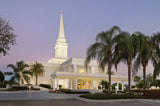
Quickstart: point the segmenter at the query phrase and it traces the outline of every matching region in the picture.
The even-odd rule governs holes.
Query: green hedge
[[[40,84],[39,86],[46,88],[51,89],[51,86],[48,84]]]
[[[160,90],[131,90],[131,93],[134,94],[142,94],[146,97],[144,98],[155,99],[160,99]]]
[[[32,90],[40,90],[40,88],[32,88]]]
[[[110,99],[136,99],[141,98],[141,99],[145,97],[138,95],[124,94],[87,94],[85,95],[80,95],[80,97],[91,99],[103,100]]]
[[[62,89],[59,91],[61,91],[68,94],[89,94],[89,91],[73,91],[69,89]]]
[[[12,89],[21,90],[28,90],[29,89],[28,86],[15,86],[13,87],[12,88]]]
[[[104,90],[103,89],[103,93],[108,93],[108,89]],[[125,91],[117,91],[117,93],[125,93]],[[111,93],[115,93],[115,90],[112,90]]]

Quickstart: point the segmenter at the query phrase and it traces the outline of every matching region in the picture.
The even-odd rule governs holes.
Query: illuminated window
[[[85,73],[85,70],[84,69],[80,69],[79,72],[80,73]]]

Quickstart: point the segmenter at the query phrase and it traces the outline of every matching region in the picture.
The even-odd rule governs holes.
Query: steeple
[[[59,29],[58,38],[66,39],[65,38],[64,29],[63,20],[62,13],[62,9],[61,11],[60,18],[60,22]]]
[[[58,37],[55,47],[55,58],[68,58],[67,54],[68,50],[67,52],[68,46],[68,44],[66,42],[64,30],[63,19],[62,15],[62,11],[61,9],[60,17],[60,21],[59,28]]]

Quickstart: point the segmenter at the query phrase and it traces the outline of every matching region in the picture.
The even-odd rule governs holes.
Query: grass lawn
[[[124,94],[87,94],[83,95],[80,95],[80,97],[91,99],[103,100],[110,99],[139,99],[137,98],[142,99],[145,97],[143,96],[138,95]]]

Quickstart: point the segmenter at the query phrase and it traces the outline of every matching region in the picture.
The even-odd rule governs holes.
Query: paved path
[[[22,92],[13,92],[7,93],[3,92],[5,93],[0,93],[0,101],[3,100],[39,100],[54,99],[71,99],[78,98],[79,96],[79,94],[60,94],[52,93],[48,93],[48,91],[42,91],[34,92],[28,91],[24,91]]]
[[[91,100],[80,98],[79,99],[79,94],[63,94],[49,93],[46,91],[31,92],[27,91],[23,91],[18,92],[13,92],[9,93],[5,92],[0,92],[0,106],[52,106],[50,105],[59,106],[94,106],[98,106],[102,105],[109,106],[145,106],[160,106],[160,104],[158,104],[160,100],[157,100],[157,102],[152,102],[156,100],[140,100],[132,99],[114,100]]]
[[[42,100],[40,101],[36,100],[28,101],[30,100],[26,101],[14,101],[4,102],[0,102],[0,106],[159,106],[159,104],[155,104],[145,103],[132,101],[122,102],[86,102],[78,100],[70,99],[66,99],[62,100],[63,99],[59,100]]]

